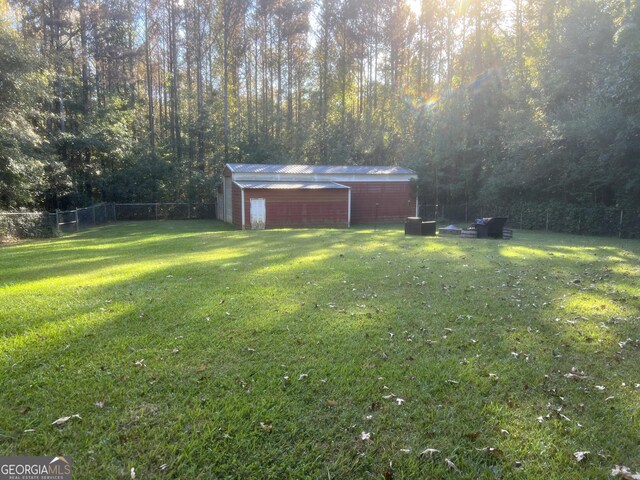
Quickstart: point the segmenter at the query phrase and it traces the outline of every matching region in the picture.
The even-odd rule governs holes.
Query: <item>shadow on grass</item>
[[[555,243],[538,237],[518,243],[405,238],[392,230],[249,232],[208,233],[201,225],[184,228],[177,240],[169,231],[156,232],[149,249],[122,241],[118,230],[112,231],[118,250],[111,279],[103,270],[92,270],[97,279],[93,285],[80,269],[97,264],[80,249],[68,252],[66,276],[78,276],[79,285],[67,286],[58,310],[16,311],[3,324],[1,430],[2,452],[29,454],[72,453],[82,477],[95,477],[102,468],[124,477],[132,466],[143,476],[157,477],[166,463],[169,477],[317,477],[379,477],[391,461],[400,478],[440,478],[452,475],[442,459],[451,458],[466,477],[501,476],[584,478],[640,455],[638,428],[620,437],[639,410],[637,399],[619,384],[639,381],[635,367],[639,351],[629,344],[620,356],[618,342],[636,334],[637,285],[613,273],[599,281],[612,252],[595,246],[600,261],[590,262],[579,252],[560,257]],[[46,268],[40,263],[3,281],[5,290],[48,278]],[[60,428],[49,425],[55,418],[80,412],[82,420]],[[577,450],[595,451],[585,464],[575,464],[570,456]],[[564,377],[574,366],[584,370],[589,378],[575,381]],[[442,450],[432,459],[417,456],[427,446]],[[603,384],[617,398],[610,400],[595,386]],[[99,235],[77,240],[87,242],[100,246]],[[30,290],[24,305],[40,299]],[[625,296],[617,299],[609,293],[613,286]],[[371,433],[372,441],[361,440],[362,431]],[[520,472],[513,468],[518,460],[526,466]],[[523,253],[520,246],[542,254]]]

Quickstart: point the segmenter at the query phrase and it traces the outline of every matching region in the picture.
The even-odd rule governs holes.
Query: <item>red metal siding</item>
[[[350,183],[340,182],[351,187],[351,223],[395,223],[404,221],[409,216],[415,216],[416,208],[416,199],[411,190],[410,182],[366,182]]]
[[[348,224],[348,189],[298,190],[251,189],[245,189],[245,228],[250,228],[250,198],[264,198],[266,207],[266,228],[301,227],[310,227],[321,226],[346,228]],[[236,207],[234,202],[234,213]]]
[[[232,213],[233,225],[238,228],[242,228],[241,217],[242,219],[241,204],[241,189],[236,185],[232,183]]]

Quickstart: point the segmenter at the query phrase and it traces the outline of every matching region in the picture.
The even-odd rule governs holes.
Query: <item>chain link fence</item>
[[[216,219],[216,205],[205,203],[192,204],[188,203],[102,203],[88,207],[71,210],[51,212],[0,212],[0,242],[29,238],[45,238],[77,232],[116,221],[212,219]]]
[[[481,206],[469,204],[420,204],[420,215],[424,218],[431,218],[450,223],[459,223],[463,226],[473,223],[476,218],[496,216],[508,216],[508,227],[530,230],[539,230],[579,234],[602,235],[630,238],[640,238],[640,210],[614,208],[601,206],[585,207],[550,202],[541,204],[527,203],[517,203],[506,207],[494,206]]]

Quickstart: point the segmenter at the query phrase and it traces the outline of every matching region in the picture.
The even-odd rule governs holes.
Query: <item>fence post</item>
[[[545,231],[548,231],[549,223],[549,213],[547,210],[546,215],[546,220]]]
[[[581,212],[582,211],[578,210],[578,232],[576,233],[580,234],[581,232]]]
[[[155,206],[155,219],[158,220],[158,203],[156,203]]]
[[[113,214],[114,222],[117,221],[116,210],[116,206],[115,202],[112,203],[113,209]]]
[[[96,219],[95,204],[93,204],[92,207],[93,219],[93,223],[95,227],[96,224]]]
[[[619,230],[619,237],[620,239],[622,235],[623,217],[623,209],[621,209],[620,213]]]
[[[56,230],[58,235],[62,234],[61,233],[59,215],[59,209],[56,209],[56,213],[55,211],[56,217]]]
[[[79,232],[79,221],[78,210],[76,207],[75,211],[76,227],[76,231]]]
[[[190,215],[190,202],[187,203],[188,207],[188,214],[187,218],[189,219],[191,218]]]

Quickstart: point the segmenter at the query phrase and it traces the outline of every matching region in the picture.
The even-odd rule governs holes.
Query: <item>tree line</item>
[[[416,169],[420,177],[417,188],[421,197],[431,203],[463,203],[491,205],[552,200],[563,204],[635,207],[640,201],[640,7],[633,0],[379,0],[0,0],[0,209],[85,206],[97,201],[213,201],[223,164],[231,162],[377,165],[398,164]]]

